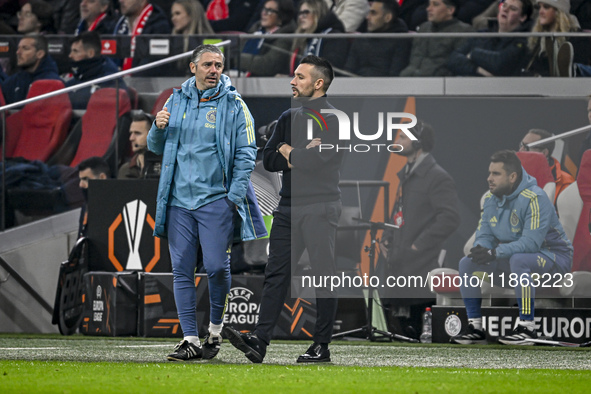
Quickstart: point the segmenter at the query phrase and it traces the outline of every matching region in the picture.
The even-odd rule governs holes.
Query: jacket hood
[[[495,196],[499,201],[499,205],[503,205],[507,201],[513,200],[519,196],[524,189],[529,188],[533,186],[537,186],[537,182],[535,178],[528,174],[522,166],[522,179],[520,183],[516,189],[509,195],[504,196],[500,199]]]
[[[58,70],[57,65],[53,59],[49,56],[45,56],[47,57],[43,58],[36,70],[32,73],[34,77],[35,76],[45,73],[51,73],[53,72],[58,73]]]
[[[201,91],[197,89],[195,80],[195,76],[192,77],[185,81],[181,86],[181,90],[187,97],[194,98],[205,99],[210,98],[214,98],[211,96],[217,96],[216,99],[223,96],[231,91],[235,91],[235,88],[232,86],[230,78],[226,75],[222,73],[220,80],[215,88],[208,89],[204,91]]]

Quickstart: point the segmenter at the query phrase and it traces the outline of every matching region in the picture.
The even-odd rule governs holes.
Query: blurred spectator
[[[122,67],[124,71],[134,67],[151,62],[149,58],[140,59],[134,58],[136,46],[136,42],[135,37],[141,34],[149,35],[152,34],[170,34],[171,28],[168,18],[162,9],[155,5],[151,4],[146,0],[119,0],[120,10],[122,15],[115,27],[114,34],[121,35],[131,35],[131,40],[130,57],[124,59]],[[152,70],[152,73],[157,74],[158,70]]]
[[[478,31],[482,30],[486,30],[490,29],[490,25],[492,21],[496,22],[497,18],[498,12],[504,0],[496,0],[488,6],[483,12],[476,16],[472,20],[472,25],[474,29]]]
[[[404,20],[408,27],[412,31],[416,31],[419,26],[423,23],[427,21],[427,17],[426,8],[428,4],[428,0],[405,0],[400,3],[400,18]]]
[[[205,12],[201,3],[195,0],[177,0],[173,2],[171,9],[172,34],[184,35],[183,52],[190,51],[189,44],[189,36],[194,35],[209,35],[214,33],[212,28],[209,22],[205,16]],[[190,60],[187,58],[182,58],[176,64],[176,72],[172,72],[176,75],[186,76],[191,75],[189,66]]]
[[[489,38],[473,38],[468,40],[457,50],[450,55],[448,67],[455,75],[466,76],[514,76],[519,75],[528,58],[526,39],[519,37]],[[533,11],[533,6],[530,0],[505,0],[497,17],[498,23],[498,32],[502,33],[515,32],[527,32],[528,21]]]
[[[363,36],[356,36],[351,46],[345,68],[346,70],[361,76],[398,76],[401,70],[408,65],[411,43],[410,39],[372,38],[360,38]],[[406,25],[398,16],[399,7],[396,0],[374,0],[371,4],[367,18],[367,32],[372,33],[408,33]]]
[[[294,70],[300,59],[308,55],[313,55],[322,57],[329,61],[335,70],[343,68],[347,57],[348,47],[347,41],[342,39],[328,39],[321,37],[313,38],[301,38],[294,40],[292,48],[292,57],[290,63],[290,75],[292,75]],[[342,23],[333,12],[329,10],[323,0],[301,0],[298,13],[298,25],[295,34],[306,34],[317,33],[321,34],[338,33],[344,33],[344,28]]]
[[[578,157],[576,157],[575,162],[577,168],[580,164],[581,159],[583,155],[586,150],[591,149],[591,131],[589,131],[586,136],[578,153]],[[591,96],[587,96],[587,111],[589,124],[591,125]]]
[[[80,20],[74,34],[77,35],[87,31],[96,31],[99,35],[104,34],[108,35],[113,34],[113,30],[117,19],[113,15],[111,9],[111,0],[82,0],[80,3]]]
[[[553,204],[556,204],[556,200],[561,192],[569,185],[575,181],[572,175],[562,169],[559,161],[552,156],[555,146],[555,142],[553,141],[540,145],[532,147],[528,147],[527,144],[551,137],[553,135],[544,129],[531,129],[523,138],[519,146],[519,151],[533,151],[542,153],[548,161],[556,187],[555,195]]]
[[[408,23],[411,30],[415,30],[417,26],[428,20],[428,13],[427,9],[428,5],[428,1],[422,0],[404,0],[401,5],[402,8],[401,17]],[[456,9],[454,16],[460,21],[468,24],[472,23],[473,19],[487,9],[494,0],[456,0],[454,1]]]
[[[528,46],[532,53],[531,59],[525,69],[526,73],[541,76],[572,76],[572,67],[573,61],[588,66],[591,52],[588,37],[529,37]],[[577,18],[570,14],[570,0],[538,0],[539,13],[532,32],[576,32],[581,31]]]
[[[95,156],[84,160],[78,164],[79,178],[79,186],[83,193],[84,197],[84,203],[81,209],[79,220],[78,238],[87,236],[88,220],[87,206],[88,200],[88,189],[90,180],[102,180],[110,178],[111,171],[109,165],[102,157]]]
[[[74,38],[71,43],[71,48],[69,56],[71,69],[73,77],[65,82],[66,87],[73,86],[81,83],[86,82],[118,72],[118,67],[111,59],[101,55],[101,42],[100,37],[96,31],[85,32]],[[114,87],[116,84],[116,79],[99,84],[85,87],[69,93],[73,109],[86,109],[90,96],[98,89],[102,87]],[[119,87],[125,90],[126,86],[122,79],[119,79]]]
[[[275,33],[281,34],[294,33],[296,28],[296,24],[294,19],[295,11],[293,0],[270,0],[265,2],[264,7],[261,12],[260,20],[253,26],[250,32],[252,34],[260,34],[262,38],[248,40],[245,44],[240,55],[239,70],[248,72],[251,76],[274,76],[277,74],[287,74],[289,71],[290,49],[292,44],[292,39],[277,39],[269,38],[268,35]]]
[[[410,63],[400,74],[400,76],[444,76],[451,75],[451,71],[447,67],[448,58],[451,53],[456,50],[464,43],[464,39],[452,37],[446,37],[442,38],[430,38],[426,39],[414,38],[410,58]],[[468,32],[472,31],[472,27],[454,18],[454,14],[456,9],[456,0],[430,0],[427,10],[428,16],[428,21],[419,26],[418,33],[435,33]]]
[[[456,18],[464,23],[471,24],[472,20],[488,8],[496,0],[458,0]]]
[[[175,0],[172,5],[171,9],[172,33],[175,34],[189,35],[202,34],[213,34],[214,32],[209,22],[205,16],[205,14],[202,4],[195,0]]]
[[[335,13],[335,14],[343,24],[345,32],[355,32],[363,22],[369,10],[369,2],[366,0],[324,0],[328,8]]]
[[[570,13],[576,17],[580,24],[580,29],[587,30],[591,29],[591,1],[587,0],[571,0]],[[488,7],[484,12],[473,19],[472,23],[473,27],[477,30],[483,29],[487,27],[487,23],[490,18],[496,18],[500,4],[504,0],[497,0]],[[537,12],[536,12],[533,19],[537,19]]]
[[[118,172],[117,179],[137,179],[155,176],[159,176],[161,168],[161,157],[147,150],[147,136],[154,120],[154,116],[139,110],[132,115],[132,122],[129,129],[131,146],[134,154],[130,161],[122,165]]]
[[[206,15],[212,27],[215,32],[246,31],[249,21],[256,9],[256,0],[211,0],[206,2]]]
[[[24,35],[33,33],[38,34],[50,34],[55,33],[53,18],[53,9],[51,5],[42,0],[31,0],[22,6],[20,11],[17,13],[18,21],[18,25],[17,32]]]
[[[24,100],[27,96],[30,85],[36,80],[51,79],[60,79],[56,63],[48,54],[48,43],[46,37],[41,35],[24,36],[19,42],[17,50],[17,67],[22,70],[10,76],[2,83],[2,90],[6,103],[8,104]]]
[[[80,18],[80,8],[81,0],[49,0],[52,2],[54,10],[53,17],[55,24],[55,29],[58,34],[74,34],[78,25]]]

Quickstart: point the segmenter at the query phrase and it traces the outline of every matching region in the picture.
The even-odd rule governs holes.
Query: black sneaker
[[[200,359],[202,358],[202,350],[201,348],[186,340],[181,340],[175,347],[173,353],[168,355],[167,359],[171,361],[184,361]]]
[[[473,325],[469,324],[467,328],[462,332],[454,337],[450,338],[450,343],[457,344],[467,345],[472,344],[487,344],[486,333],[482,330],[475,329]]]
[[[220,335],[215,336],[208,333],[204,339],[202,346],[203,352],[203,359],[207,360],[212,359],[217,355],[219,351],[221,346],[222,338]]]
[[[249,360],[254,363],[262,363],[266,353],[266,344],[255,335],[252,333],[241,333],[230,327],[224,327],[221,334],[236,348],[244,353]]]
[[[510,335],[505,336],[498,339],[499,343],[507,345],[534,345],[534,342],[528,341],[528,339],[537,339],[538,337],[537,333],[534,328],[534,330],[528,330],[525,326],[521,325],[517,325],[517,326]]]

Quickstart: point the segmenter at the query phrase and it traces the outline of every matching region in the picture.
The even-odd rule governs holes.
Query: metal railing
[[[119,90],[119,86],[118,81],[121,77],[143,71],[176,61],[191,55],[193,50],[186,52],[127,70],[122,71],[90,81],[82,83],[20,101],[15,103],[8,104],[0,107],[0,113],[2,125],[2,184],[0,222],[0,231],[6,230],[6,162],[6,111],[12,109],[19,108],[30,103],[47,99],[101,83],[113,80],[117,80],[116,89]],[[117,110],[116,117],[116,122],[114,140],[115,138],[115,163],[118,163],[118,149],[117,145],[118,141],[119,123],[119,115]],[[220,46],[230,45],[229,39],[213,45]],[[116,97],[116,108],[119,108],[119,94]]]

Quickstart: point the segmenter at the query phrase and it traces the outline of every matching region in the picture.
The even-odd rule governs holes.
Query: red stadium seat
[[[173,88],[169,88],[164,90],[160,93],[153,106],[151,113],[155,116],[164,106],[164,105],[170,96],[173,92]],[[179,88],[178,86],[177,89]]]
[[[113,88],[104,88],[96,91],[91,97],[88,104],[87,109],[81,120],[82,134],[80,142],[75,156],[70,164],[71,167],[75,167],[82,161],[93,156],[105,156],[113,139],[116,125],[116,117],[120,118],[131,111],[131,104],[127,92],[123,90],[119,90],[119,108],[116,108],[116,97],[117,91]],[[125,140],[128,140],[128,134],[124,133]],[[123,148],[122,152],[126,152]]]
[[[51,98],[27,104],[22,110],[8,117],[6,121],[7,129],[7,157],[22,157],[29,160],[36,160],[47,161],[64,141],[70,128],[72,113],[72,108],[68,94],[62,94]],[[63,82],[59,80],[41,80],[33,82],[26,98],[30,98],[64,88]],[[8,135],[15,137],[8,139]]]
[[[128,94],[123,90],[119,90],[119,108],[116,108],[117,90],[113,88],[102,88],[93,93],[90,99],[85,113],[75,126],[60,150],[52,158],[48,164],[63,164],[75,167],[82,161],[93,156],[100,156],[106,159],[115,171],[126,153],[129,141],[129,128],[131,121],[131,106]],[[119,119],[119,131],[115,134],[117,119]],[[119,163],[114,163],[117,155]],[[116,156],[115,151],[116,145],[118,150]]]
[[[556,190],[556,186],[550,167],[546,158],[543,153],[537,152],[527,151],[525,152],[516,152],[523,166],[527,173],[535,178],[539,187],[543,189],[551,200],[549,201],[554,201],[554,198]]]
[[[583,202],[582,211],[577,226],[573,243],[574,248],[573,265],[573,271],[591,271],[591,228],[589,227],[591,224],[591,150],[587,150],[583,155],[577,177],[577,183],[580,196]]]

